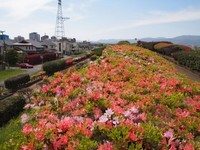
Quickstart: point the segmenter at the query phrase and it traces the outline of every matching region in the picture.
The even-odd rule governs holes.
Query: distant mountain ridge
[[[137,39],[140,40],[149,42],[154,41],[167,41],[171,42],[175,44],[179,44],[191,46],[196,46],[200,47],[200,36],[194,35],[182,35],[184,36],[180,36],[172,38],[159,37],[157,38],[147,38]],[[136,43],[136,40],[132,39],[109,39],[105,40],[100,40],[98,41],[99,43],[114,44],[118,43],[119,41],[126,40],[132,43]]]

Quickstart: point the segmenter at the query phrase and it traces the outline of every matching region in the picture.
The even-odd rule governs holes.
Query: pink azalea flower
[[[169,130],[165,132],[163,136],[168,138],[172,138],[173,136],[173,132],[174,134],[173,129],[169,129]]]
[[[113,119],[113,123],[115,126],[119,124],[119,118],[118,117],[114,117]]]
[[[21,123],[24,123],[22,124],[26,123],[29,118],[30,117],[26,114],[23,114],[21,117]]]
[[[108,108],[110,109],[107,109],[104,115],[109,116],[107,117],[111,117],[112,114],[113,116],[114,112],[113,113],[112,109]]]
[[[183,150],[195,150],[194,146],[190,143],[188,143],[184,146]]]
[[[138,138],[133,129],[130,131],[129,138],[129,139],[133,141],[137,141],[138,139]]]
[[[134,107],[133,107],[129,110],[134,113],[138,113],[138,109]]]
[[[35,135],[35,139],[39,141],[45,140],[43,139],[45,138],[43,133],[41,132],[37,132]]]
[[[27,144],[29,145],[22,145],[21,148],[23,150],[34,150],[34,146],[32,142],[31,142],[29,143]]]
[[[109,120],[106,115],[102,115],[99,119],[99,121],[97,122],[104,123]]]
[[[28,135],[32,132],[32,128],[30,124],[27,124],[23,127],[22,132],[23,133],[25,134]]]
[[[66,136],[62,136],[60,140],[63,145],[67,145],[68,143],[68,137]]]
[[[112,147],[112,143],[111,143],[107,141],[107,142],[103,144],[98,147],[98,150],[114,150],[113,145]]]
[[[131,115],[131,111],[129,110],[126,111],[122,114],[126,117],[129,117]]]
[[[138,118],[142,120],[142,121],[146,121],[146,113],[144,111],[143,113],[138,115]]]

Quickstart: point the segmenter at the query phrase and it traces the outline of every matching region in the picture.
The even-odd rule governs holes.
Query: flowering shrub
[[[154,49],[159,51],[160,49],[173,45],[169,43],[159,43],[155,45],[154,48]]]
[[[183,52],[178,52],[174,54],[173,55],[174,59],[177,61],[182,65],[186,66],[191,69],[196,71],[200,72],[200,51],[181,51]]]
[[[64,62],[68,65],[66,66],[71,66],[73,64],[74,60],[73,59],[69,59]]]
[[[150,51],[139,47],[124,45],[123,46],[116,45],[105,48],[103,56],[99,58],[97,62],[92,63],[86,68],[76,71],[70,68],[65,74],[61,73],[56,73],[53,78],[49,78],[49,84],[43,86],[41,92],[36,95],[32,104],[28,104],[27,108],[31,107],[36,110],[35,114],[31,117],[23,116],[25,124],[22,130],[23,136],[26,140],[20,141],[14,138],[12,142],[14,146],[18,145],[22,150],[33,149],[43,149],[54,150],[66,149],[71,150],[76,149],[80,150],[91,149],[105,150],[152,149],[173,149],[190,150],[199,148],[200,120],[200,84],[191,82],[180,75],[173,69],[173,65]]]
[[[178,47],[183,51],[192,51],[192,48],[188,46],[184,45],[176,45],[174,46]]]
[[[25,63],[26,62],[32,65],[36,65],[42,63],[41,55],[39,54],[34,54],[30,55],[27,55],[25,59]]]
[[[51,61],[56,59],[56,53],[50,52],[46,52],[48,53],[41,54],[37,54],[27,55],[25,59],[25,62],[30,63],[28,64],[36,65],[44,62]]]

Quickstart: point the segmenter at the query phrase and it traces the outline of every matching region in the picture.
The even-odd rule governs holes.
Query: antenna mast
[[[65,17],[63,17],[62,14],[62,1],[60,0],[58,0],[58,7],[57,14],[56,23],[55,32],[55,36],[57,39],[61,39],[65,36],[64,23],[65,19],[66,20],[71,18]]]

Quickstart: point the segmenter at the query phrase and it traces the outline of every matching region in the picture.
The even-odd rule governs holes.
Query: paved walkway
[[[197,74],[192,72],[192,71],[189,70],[185,68],[178,65],[174,64],[175,69],[179,72],[185,75],[190,79],[197,82],[200,82],[200,75]]]

